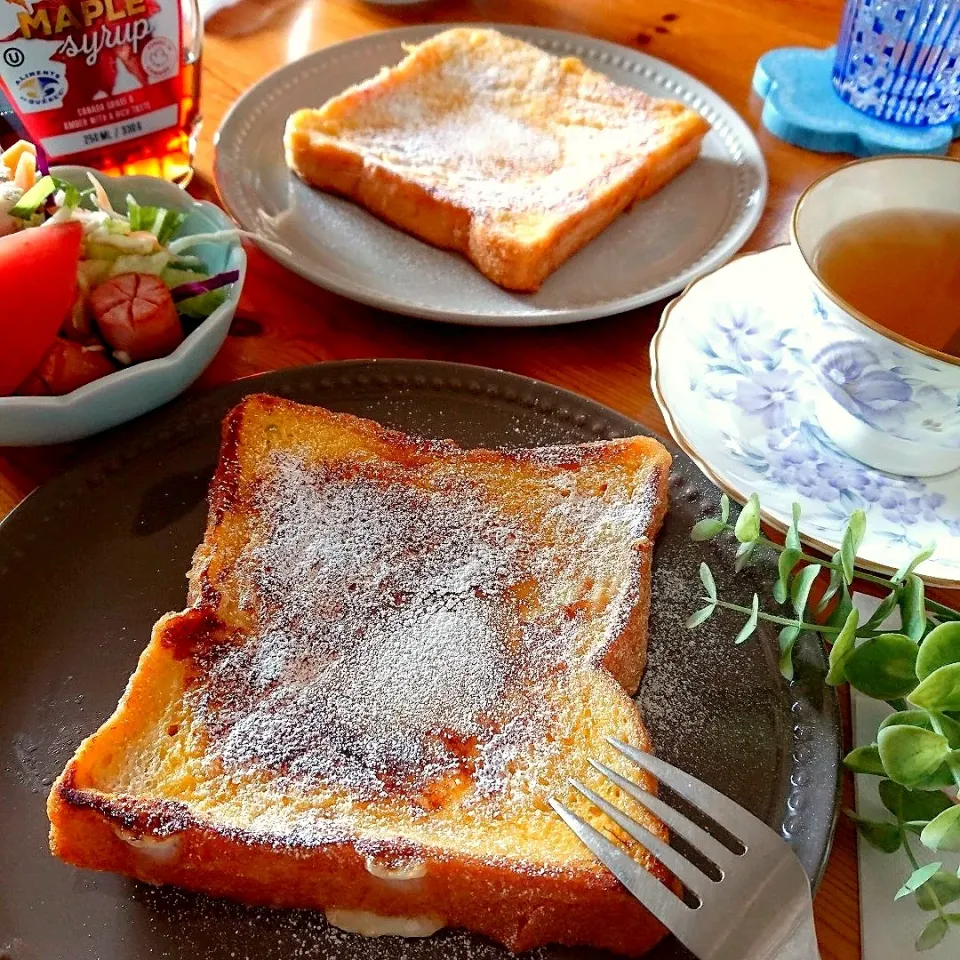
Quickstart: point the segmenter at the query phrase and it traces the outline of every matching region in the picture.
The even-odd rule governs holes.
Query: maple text
[[[21,34],[26,40],[36,36],[47,37],[73,30],[88,28],[98,21],[103,20],[108,23],[143,15],[146,7],[146,0],[82,0],[79,4],[79,15],[67,4],[62,4],[56,8],[55,16],[47,9],[36,10],[32,13],[17,13]]]

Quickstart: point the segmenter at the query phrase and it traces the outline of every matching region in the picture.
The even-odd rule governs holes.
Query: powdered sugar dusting
[[[416,815],[426,814],[454,790],[463,802],[508,791],[517,755],[544,734],[552,721],[551,696],[563,684],[566,665],[582,652],[582,615],[569,592],[581,568],[546,547],[530,521],[507,513],[465,473],[427,482],[416,475],[384,480],[381,467],[353,463],[346,472],[302,466],[294,454],[275,454],[268,477],[254,493],[258,529],[236,567],[236,582],[257,627],[243,642],[214,645],[201,655],[205,682],[187,695],[226,771],[261,770],[278,783],[335,787],[365,800],[406,795]],[[604,620],[627,615],[632,604],[632,546],[650,523],[651,491],[641,488],[632,501],[607,502],[600,496],[572,493],[568,477],[544,480],[559,487],[541,520],[569,542],[590,544],[591,563],[624,582],[623,590],[610,594]]]
[[[346,93],[342,107],[336,98],[322,110],[325,131],[364,154],[368,161],[390,168],[476,212],[491,215],[558,210],[586,203],[586,191],[600,179],[630,176],[643,166],[649,153],[673,133],[668,121],[675,108],[632,88],[620,86],[601,74],[570,69],[569,63],[518,40],[487,30],[450,31],[430,40],[411,55],[422,63],[398,79],[376,80],[362,97]]]

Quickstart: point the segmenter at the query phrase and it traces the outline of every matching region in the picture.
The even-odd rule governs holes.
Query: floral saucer
[[[844,522],[855,508],[863,509],[868,517],[867,533],[859,554],[863,567],[890,572],[924,545],[936,540],[936,555],[917,570],[931,584],[960,588],[960,471],[924,479],[895,476],[867,466],[841,452],[820,428],[814,410],[817,385],[804,359],[803,341],[817,329],[816,308],[795,250],[786,245],[735,260],[693,284],[667,307],[651,345],[652,389],[674,439],[713,481],[743,503],[754,490],[759,494],[765,520],[782,530],[789,524],[793,500],[801,504],[800,535],[804,541],[825,552],[836,552]]]

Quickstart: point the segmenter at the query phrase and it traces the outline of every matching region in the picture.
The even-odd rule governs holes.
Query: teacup
[[[877,469],[899,475],[928,477],[960,468],[960,359],[914,342],[887,329],[851,306],[830,289],[818,274],[815,264],[818,247],[830,231],[854,218],[886,210],[920,210],[960,212],[960,158],[908,155],[870,158],[841,167],[816,180],[799,198],[791,218],[791,242],[802,258],[812,301],[809,312],[811,324],[804,357],[820,389],[813,391],[816,415],[823,431],[843,452]]]

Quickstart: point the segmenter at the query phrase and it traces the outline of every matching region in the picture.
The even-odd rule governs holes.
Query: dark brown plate
[[[427,940],[365,939],[330,929],[319,913],[257,909],[69,868],[48,855],[45,804],[48,788],[78,743],[111,713],[159,614],[184,606],[186,570],[204,529],[206,488],[217,457],[220,418],[245,393],[265,391],[358,414],[425,436],[451,437],[468,446],[529,446],[644,433],[638,423],[584,398],[533,380],[477,367],[413,361],[360,361],[327,364],[248,379],[195,398],[186,399],[103,438],[72,469],[28,498],[0,527],[0,891],[0,960],[306,960],[310,958],[502,960],[506,951],[482,938],[448,931]],[[683,626],[699,595],[696,570],[702,559],[712,565],[722,594],[741,598],[768,592],[775,570],[767,562],[733,577],[733,542],[692,543],[687,535],[696,518],[715,509],[719,494],[687,457],[674,449],[670,512],[656,551],[649,666],[638,698],[659,753],[753,810],[790,840],[814,881],[820,876],[828,851],[838,798],[840,735],[835,693],[824,685],[825,657],[819,644],[807,637],[799,647],[797,680],[788,685],[777,674],[775,634],[761,629],[758,640],[734,647],[738,620],[719,616],[693,633]],[[653,953],[657,960],[687,956],[672,940]],[[592,950],[543,950],[543,956],[602,956]]]

